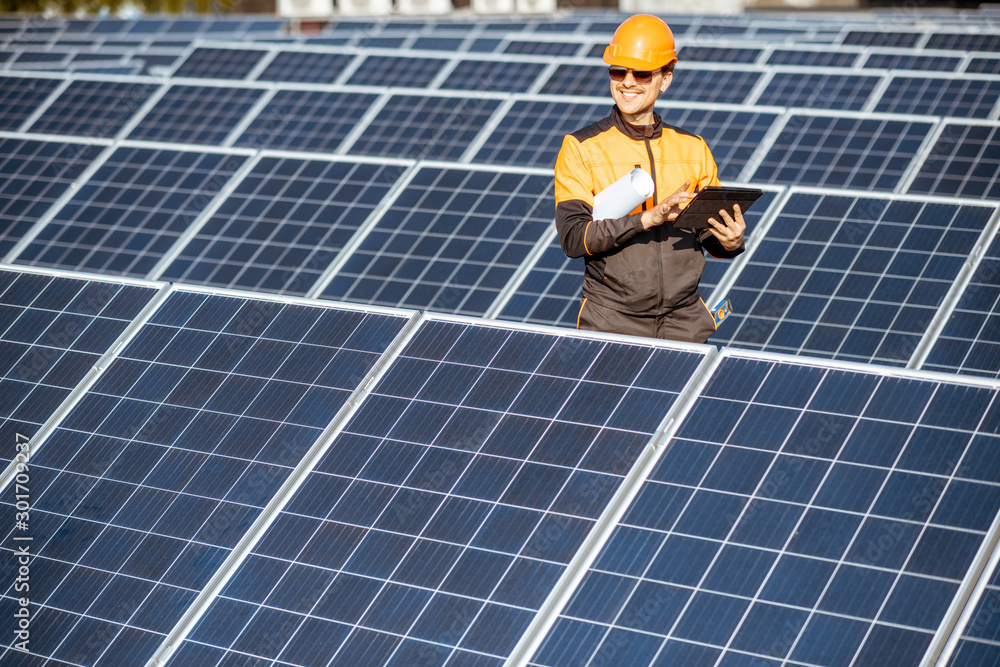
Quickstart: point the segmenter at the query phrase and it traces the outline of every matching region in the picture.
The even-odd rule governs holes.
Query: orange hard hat
[[[609,45],[606,47],[603,59],[608,64],[636,70],[656,70],[676,59],[675,41],[672,32],[665,22],[658,17],[646,14],[639,14],[626,19],[616,30]]]

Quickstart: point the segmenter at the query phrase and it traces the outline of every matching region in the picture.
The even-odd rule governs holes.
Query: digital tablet
[[[763,193],[761,189],[717,186],[707,186],[697,193],[696,197],[690,200],[687,205],[679,215],[672,223],[675,227],[699,230],[710,228],[708,218],[713,218],[722,223],[719,211],[724,209],[732,215],[733,204],[738,204],[742,212],[746,212],[750,207]]]

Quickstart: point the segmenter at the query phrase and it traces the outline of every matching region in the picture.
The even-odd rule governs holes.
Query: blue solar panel
[[[908,189],[909,192],[955,195],[966,197],[1000,199],[1000,155],[998,139],[999,133],[997,125],[976,125],[956,123],[947,123]]]
[[[53,219],[18,256],[16,261],[34,265],[76,269],[138,277],[145,277],[244,162],[245,156],[123,147],[116,150],[60,210]]]
[[[950,659],[946,664],[950,667],[961,667],[965,665],[985,665],[994,664],[1000,661],[1000,634],[997,622],[997,612],[1000,607],[1000,571],[995,570],[981,596],[975,603],[972,614],[965,626],[959,629],[961,634]]]
[[[906,365],[994,211],[990,208],[905,199],[898,200],[829,194],[794,193],[767,231],[729,292],[734,311],[713,337],[713,342],[757,349],[867,362]]]
[[[750,64],[756,62],[762,53],[762,49],[743,48],[709,47],[685,46],[680,49],[678,56],[679,61],[686,63],[691,62],[717,62]]]
[[[1000,35],[996,34],[944,33],[931,34],[924,48],[965,51],[983,51],[996,52],[1000,51]]]
[[[844,38],[842,44],[847,45],[892,47],[913,48],[923,37],[923,33],[917,32],[866,31],[852,30]],[[941,48],[928,45],[927,48]]]
[[[864,107],[871,93],[880,81],[880,77],[839,74],[817,74],[793,72],[776,72],[755,102],[757,104],[818,109],[859,110]]]
[[[76,144],[32,141],[15,139],[0,139],[0,257],[5,256],[70,186],[102,151],[104,147]]]
[[[1000,273],[1000,237],[992,242],[942,330],[921,367],[932,370],[1000,378]]]
[[[912,376],[895,377],[805,364],[728,357],[719,366],[529,663],[533,665],[795,665],[810,666],[871,665],[918,666],[1000,506],[995,447],[978,420],[988,410],[996,425],[998,390]]]
[[[60,85],[60,81],[52,79],[39,79],[19,77],[0,77],[0,130],[17,130],[36,110],[48,97],[53,90]]]
[[[971,73],[1000,74],[1000,58],[971,58],[967,66],[965,72]]]
[[[222,142],[263,93],[263,90],[202,86],[172,85],[129,134],[128,139],[216,145]]]
[[[222,665],[247,659],[257,664],[429,665],[464,664],[500,666],[703,356],[698,353],[449,322],[430,322],[423,325],[330,446],[324,456],[179,649],[170,664]]]
[[[536,79],[544,68],[544,63],[464,59],[459,61],[439,87],[445,89],[515,92],[524,92],[534,85]]]
[[[951,116],[966,118],[985,118],[990,115],[1000,95],[1000,81],[992,81],[984,79],[913,77],[897,77],[892,78],[877,105],[874,111],[908,114]]]
[[[380,204],[403,171],[399,166],[374,164],[301,160],[267,157],[257,163],[164,272],[161,277],[166,280],[302,295],[307,292],[373,210]]]
[[[437,58],[415,58],[368,55],[348,80],[347,84],[367,86],[399,86],[419,88],[426,87],[434,78],[446,63],[446,60]]]
[[[767,152],[751,179],[761,182],[855,188],[874,190],[891,190],[896,187],[932,127],[932,123],[867,117],[842,117],[796,114],[791,117]]]
[[[587,104],[526,100],[515,102],[476,155],[475,161],[541,167],[551,167],[554,163],[564,136],[606,116],[613,107],[610,103]],[[737,177],[777,117],[777,114],[747,111],[723,111],[675,108],[662,106],[657,110],[666,124],[703,137],[707,142],[720,169],[720,176],[723,180]]]
[[[201,294],[179,293],[171,296],[32,457],[32,570],[40,575],[31,590],[33,621],[57,631],[30,644],[34,654],[91,665],[117,665],[146,661],[362,379],[407,320],[403,317]],[[6,613],[14,603],[9,586],[0,602]],[[9,660],[13,650],[7,647],[0,660]]]
[[[267,81],[321,83],[332,83],[342,74],[343,69],[353,56],[345,54],[283,51],[278,53],[256,79]]]
[[[403,158],[458,160],[501,102],[497,99],[461,97],[439,97],[427,95],[406,95],[394,94],[386,103],[362,134],[347,149],[347,153]]]
[[[279,90],[248,126],[242,135],[235,141],[236,146],[255,148],[269,148],[330,153],[334,152],[346,136],[356,127],[358,120],[379,96],[372,94],[346,93],[294,90]]]
[[[583,44],[577,43],[511,40],[504,47],[503,52],[511,54],[524,54],[554,56],[574,56],[581,48]]]
[[[954,71],[961,62],[961,58],[955,58],[943,57],[939,55],[927,56],[893,53],[871,53],[862,67],[869,68],[904,70]]]
[[[322,292],[325,298],[465,314],[483,315],[549,225],[554,207],[550,176],[461,169],[429,168],[421,169],[384,214]]]
[[[567,326],[575,328],[581,303],[584,262],[582,258],[569,259],[562,250],[558,239],[554,239],[545,250],[503,307],[498,318],[529,323]],[[699,292],[706,300],[733,263],[709,257],[700,282]],[[753,234],[760,220],[767,212],[776,197],[775,191],[765,190],[763,195],[745,215],[747,238]]]
[[[809,66],[828,68],[846,68],[854,66],[860,54],[847,52],[831,51],[776,49],[768,56],[767,64],[784,65]]]
[[[127,121],[135,114],[150,95],[157,89],[156,85],[120,82],[90,81],[74,81],[58,96],[29,128],[31,132],[42,133],[77,135],[90,137],[113,138]]]
[[[0,274],[0,388],[0,436],[12,443],[25,441],[16,437],[34,438],[40,426],[55,414],[57,407],[86,376],[156,292],[151,287],[78,279],[4,270]],[[15,457],[14,445],[0,452],[0,461],[6,463]]]

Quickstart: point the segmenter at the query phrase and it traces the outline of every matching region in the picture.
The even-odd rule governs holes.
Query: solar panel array
[[[680,64],[657,108],[666,122],[706,138],[724,182],[761,187],[765,194],[748,213],[747,251],[734,261],[708,260],[700,291],[708,304],[730,298],[734,312],[705,346],[575,332],[583,263],[563,256],[553,226],[552,166],[563,135],[606,115],[611,105],[601,54],[621,15],[601,12],[529,17],[374,17],[336,20],[315,35],[293,34],[277,19],[172,17],[67,20],[0,17],[0,419],[3,508],[0,616],[13,620],[20,609],[16,549],[31,544],[30,654],[8,630],[0,644],[3,665],[883,665],[993,665],[1000,657],[996,599],[1000,590],[1000,240],[1000,14],[987,8],[972,12],[667,17],[679,44]],[[15,489],[30,471],[30,510],[21,522]],[[28,473],[14,462],[17,443],[31,442]]]

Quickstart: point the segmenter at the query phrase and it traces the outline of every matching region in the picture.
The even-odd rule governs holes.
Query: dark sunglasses
[[[631,71],[636,83],[644,85],[651,83],[653,76],[661,70],[648,71],[634,70],[618,66],[611,66],[608,70],[610,78],[614,81],[619,82],[624,81],[629,71]]]

